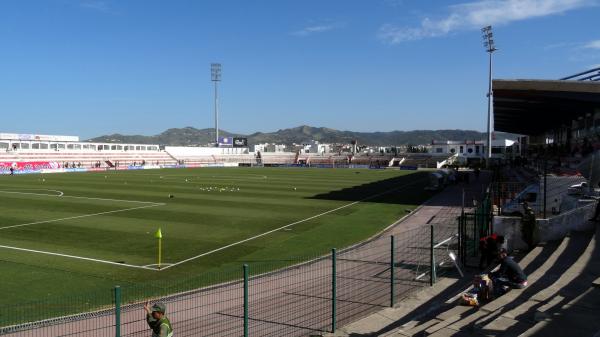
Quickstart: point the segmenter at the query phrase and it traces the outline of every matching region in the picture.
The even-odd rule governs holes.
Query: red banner
[[[16,172],[28,172],[39,171],[43,169],[55,169],[60,168],[59,163],[55,162],[41,161],[36,162],[0,162],[0,171],[10,171],[11,166]]]

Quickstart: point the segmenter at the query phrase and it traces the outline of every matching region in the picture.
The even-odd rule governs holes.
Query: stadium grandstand
[[[171,167],[175,165],[185,165],[189,167],[218,166],[284,166],[288,165],[312,167],[355,167],[420,169],[418,168],[440,168],[452,154],[402,153],[397,154],[339,153],[249,152],[248,147],[201,147],[161,146],[157,144],[139,144],[83,142],[76,136],[22,134],[0,133],[0,165],[2,173],[8,173],[11,167],[18,173],[28,173],[43,170],[43,172],[85,170]]]

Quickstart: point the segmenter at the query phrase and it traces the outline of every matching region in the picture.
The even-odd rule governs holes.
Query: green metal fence
[[[486,193],[485,198],[471,211],[463,211],[458,218],[459,247],[458,249],[462,265],[472,266],[470,257],[477,257],[479,254],[479,245],[480,239],[491,234],[493,231],[493,225],[492,202],[489,193]]]
[[[350,248],[323,255],[271,260],[247,261],[218,271],[208,272],[174,283],[156,283],[140,285],[124,285],[91,293],[29,303],[9,308],[0,308],[0,335],[34,337],[79,336],[148,336],[148,331],[143,306],[146,300],[165,302],[168,315],[178,336],[305,336],[324,333],[386,307],[396,304],[415,290],[433,284],[438,276],[454,271],[450,253],[458,255],[458,230],[455,224],[438,223],[404,231],[393,236],[388,234]]]

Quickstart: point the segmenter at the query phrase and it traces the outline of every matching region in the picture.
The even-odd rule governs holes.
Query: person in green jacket
[[[166,309],[166,305],[160,302],[156,303],[150,307],[148,302],[143,307],[146,313],[146,319],[149,326],[153,330],[152,337],[173,337],[173,330],[171,324],[169,320],[165,315]]]

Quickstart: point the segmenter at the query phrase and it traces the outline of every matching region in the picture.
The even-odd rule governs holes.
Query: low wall
[[[540,242],[544,242],[563,239],[570,231],[578,231],[589,230],[593,228],[594,224],[588,220],[593,217],[596,205],[594,201],[583,202],[580,206],[574,209],[546,219],[537,219],[537,236]],[[505,237],[507,244],[507,249],[510,251],[517,249],[527,249],[528,247],[522,238],[521,223],[521,217],[505,216],[494,216],[494,232]]]

